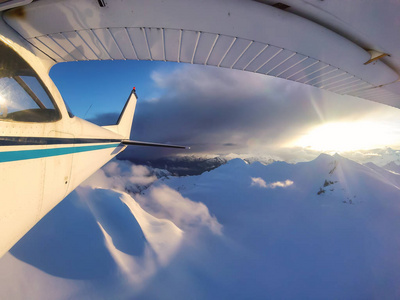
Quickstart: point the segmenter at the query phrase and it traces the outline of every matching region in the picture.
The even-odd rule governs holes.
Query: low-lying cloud
[[[170,175],[167,171],[134,164],[128,161],[114,160],[107,164],[84,182],[81,186],[95,188],[112,189],[118,191],[131,193],[136,201],[147,211],[158,218],[170,220],[178,227],[183,230],[195,230],[199,228],[206,227],[216,234],[222,234],[222,226],[215,217],[211,215],[207,207],[202,202],[196,202],[184,197],[177,191],[163,184],[159,184],[155,186],[150,186],[160,177],[164,177]]]
[[[290,180],[280,181],[278,181],[270,183],[266,183],[262,178],[258,177],[252,177],[251,179],[252,181],[251,186],[255,186],[268,189],[274,189],[278,187],[283,188],[289,187],[289,186],[293,185],[294,182]]]
[[[145,196],[137,195],[136,200],[148,211],[159,218],[163,218],[171,220],[174,224],[185,231],[200,227],[208,227],[214,234],[222,234],[222,226],[213,215],[211,216],[207,206],[200,202],[194,202],[187,198],[183,197],[180,193],[166,185],[152,186],[149,191]]]
[[[130,191],[135,192],[139,191],[144,187],[148,186],[157,180],[157,175],[169,175],[168,171],[150,168],[146,166],[132,164],[131,162],[122,160],[113,160],[100,169],[83,183],[82,186],[89,186],[93,188],[97,188],[114,189],[122,191]]]

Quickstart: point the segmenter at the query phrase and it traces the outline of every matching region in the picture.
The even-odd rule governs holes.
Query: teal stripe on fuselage
[[[110,148],[114,148],[120,145],[119,143],[113,144],[108,144],[88,146],[76,147],[68,147],[58,148],[44,149],[22,150],[4,152],[0,152],[0,163],[3,162],[19,161],[22,160],[33,159],[71,154],[91,151],[105,149]]]

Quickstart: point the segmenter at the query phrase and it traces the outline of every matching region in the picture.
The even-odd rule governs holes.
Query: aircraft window
[[[44,105],[47,108],[54,108],[54,105],[53,105],[51,100],[36,77],[30,76],[20,76],[20,77],[29,87],[32,91],[40,100]]]
[[[32,69],[25,61],[10,48],[4,44],[0,44],[0,121],[36,122],[52,122],[60,119],[60,114],[36,73]]]

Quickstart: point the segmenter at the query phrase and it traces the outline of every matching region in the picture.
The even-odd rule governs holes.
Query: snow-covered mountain
[[[286,148],[286,152],[291,153],[295,151],[297,158],[284,159],[293,155],[284,154],[281,156],[263,153],[253,153],[249,154],[243,153],[238,154],[234,153],[214,155],[195,154],[189,155],[181,155],[152,159],[139,159],[128,155],[120,156],[120,159],[125,159],[136,165],[144,165],[153,169],[155,168],[167,170],[172,175],[176,176],[199,175],[205,172],[215,169],[233,159],[239,158],[250,164],[255,162],[259,162],[265,165],[271,164],[276,161],[287,161],[294,163],[308,161],[316,158],[320,153],[314,150],[300,148],[295,150]],[[371,162],[383,168],[390,168],[389,163],[393,166],[400,165],[400,150],[395,150],[388,147],[380,149],[361,150],[353,152],[348,152],[340,153],[341,156],[345,157],[361,164]]]
[[[400,165],[400,150],[396,150],[389,147],[385,148],[377,149],[361,150],[353,152],[347,152],[340,154],[343,156],[352,160],[356,161],[360,163],[364,163],[371,162],[381,167],[384,167],[388,164],[392,162]]]
[[[400,175],[372,164],[362,165],[338,155],[332,156],[323,154],[311,162],[292,164],[277,162],[266,165],[256,162],[249,164],[240,159],[233,159],[217,168],[197,176],[173,177],[125,162],[113,161],[70,195],[29,232],[10,252],[0,259],[0,299],[68,299],[75,298],[112,299],[374,299],[395,299],[400,297],[398,285],[400,281],[400,238],[397,233],[400,227]],[[147,187],[133,193],[132,184]]]
[[[400,174],[400,164],[399,166],[396,162],[392,161],[393,162],[390,162],[384,166],[383,167],[384,169]]]
[[[247,163],[260,162],[266,165],[278,160],[282,160],[280,158],[268,155],[257,155],[257,156],[245,154],[237,154],[232,153],[225,155],[182,155],[160,158],[149,160],[142,160],[135,158],[127,159],[135,164],[148,166],[151,168],[155,168],[167,170],[170,173],[175,176],[188,176],[199,175],[205,172],[215,169],[233,159],[239,158],[247,162]]]

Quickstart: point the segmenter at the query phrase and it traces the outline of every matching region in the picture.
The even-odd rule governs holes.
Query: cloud
[[[167,175],[164,170],[154,169],[146,166],[136,165],[128,161],[113,160],[106,165],[81,184],[82,187],[89,187],[93,189],[99,188],[116,190],[123,193],[127,191],[134,196],[135,200],[150,213],[158,218],[166,219],[171,221],[182,230],[194,230],[201,227],[206,227],[216,234],[221,234],[222,230],[222,226],[215,217],[210,215],[208,208],[203,203],[192,201],[188,198],[183,197],[179,192],[165,185],[151,186],[157,179],[157,174]],[[139,194],[144,191],[147,191],[142,195]]]
[[[251,179],[252,181],[251,186],[257,186],[263,188],[270,189],[274,189],[277,187],[285,188],[290,186],[293,185],[294,182],[290,180],[281,181],[277,181],[272,183],[268,183],[268,185],[262,178],[258,177],[252,177]]]
[[[221,235],[222,231],[222,226],[215,217],[210,215],[208,208],[203,203],[191,201],[190,199],[184,197],[177,191],[165,185],[158,186],[152,186],[149,192],[144,196],[136,196],[138,202],[154,215],[160,218],[164,218],[172,221],[177,226],[185,231],[194,229],[200,227],[207,227],[215,234]]]
[[[156,174],[159,173],[159,169],[153,169],[146,166],[132,164],[131,162],[122,160],[113,160],[100,169],[84,182],[80,185],[95,188],[118,189],[116,190],[123,191],[140,192],[143,188],[148,186],[157,180]]]
[[[251,186],[258,186],[263,188],[267,188],[267,185],[265,181],[261,178],[253,178],[252,176],[251,180],[252,180]]]
[[[133,157],[149,159],[183,153],[187,154],[212,153],[217,154],[267,152],[279,151],[282,145],[305,133],[314,126],[331,121],[356,120],[367,114],[375,113],[388,108],[382,105],[359,99],[337,95],[304,85],[253,73],[200,66],[184,65],[171,71],[159,71],[151,73],[154,84],[161,92],[158,101],[150,101],[139,99],[133,124],[132,139],[188,145],[193,148],[188,151],[139,147],[128,148],[120,157],[126,159]],[[290,158],[294,156],[287,152]]]
[[[152,185],[157,179],[157,174],[167,175],[166,171],[134,164],[128,161],[112,160],[83,183],[77,190],[80,198],[85,199],[104,237],[105,246],[121,272],[138,289],[142,288],[142,284],[156,273],[160,266],[167,266],[180,249],[183,241],[194,241],[199,230],[206,228],[216,235],[222,235],[222,226],[215,217],[211,215],[206,205],[200,202],[196,202],[184,197],[180,193],[164,184]],[[132,246],[132,238],[138,238]]]
[[[289,180],[285,180],[284,182],[279,181],[269,184],[270,189],[271,188],[282,187],[282,188],[287,187],[293,185],[293,181]]]
[[[168,265],[179,249],[183,238],[183,232],[178,228],[171,221],[163,219],[159,219],[144,211],[136,201],[131,196],[126,193],[114,191],[114,196],[119,194],[119,197],[109,198],[106,202],[115,201],[114,206],[102,207],[97,203],[98,208],[115,213],[115,204],[123,204],[124,209],[130,211],[124,215],[119,214],[120,219],[116,220],[102,218],[100,223],[98,215],[96,218],[98,225],[103,233],[105,245],[116,263],[120,269],[137,288],[141,288],[143,283],[156,273],[159,267]],[[127,230],[111,230],[116,223],[125,221],[125,225],[135,226],[126,221],[134,218],[135,222],[140,228],[140,234],[122,235]],[[117,242],[122,240],[123,244],[133,243],[130,248],[142,244],[143,250],[139,253],[128,253],[121,250],[121,246]],[[98,189],[94,191],[100,195],[106,192]],[[132,230],[133,228],[127,228]]]
[[[221,154],[233,153],[246,154],[258,151],[269,153],[280,150],[281,145],[292,141],[308,132],[313,127],[328,122],[355,121],[367,118],[400,126],[399,111],[390,107],[360,99],[338,95],[295,82],[248,72],[207,66],[158,62],[113,62],[84,62],[93,66],[84,70],[73,63],[64,66],[57,71],[58,67],[52,68],[52,74],[65,98],[70,99],[73,110],[81,117],[89,117],[91,121],[101,125],[109,125],[115,123],[133,84],[137,86],[139,98],[133,126],[132,139],[157,142],[167,142],[192,146],[192,150],[188,151],[143,147],[130,147],[121,154],[120,158],[128,159],[132,157],[145,160],[185,153],[190,154],[202,154],[206,153]],[[66,71],[72,74],[86,72],[89,78],[98,78],[102,84],[100,88],[71,76],[61,79],[60,75],[64,76]],[[292,153],[288,150],[285,154],[289,160],[302,152]]]

